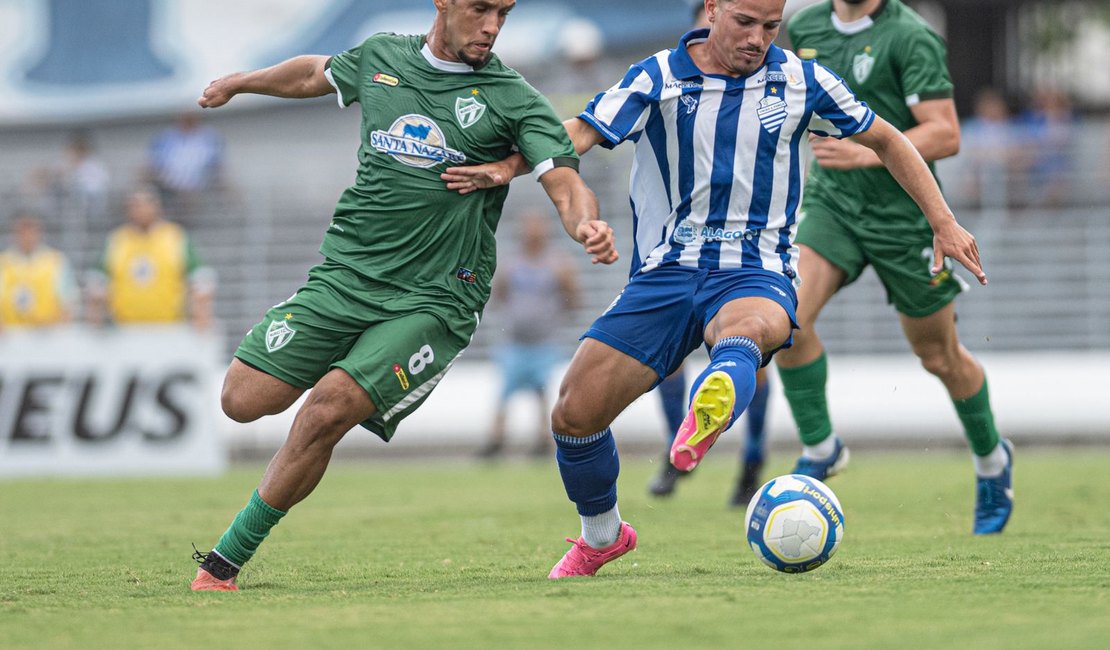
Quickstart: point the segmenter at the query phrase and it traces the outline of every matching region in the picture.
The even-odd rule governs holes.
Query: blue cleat
[[[1006,525],[1013,509],[1012,471],[1013,465],[1013,444],[1004,438],[1001,443],[1007,456],[1007,462],[1002,474],[996,477],[977,479],[977,492],[973,532],[977,535],[1001,533]]]
[[[824,459],[813,459],[802,456],[798,458],[792,473],[808,476],[822,481],[843,471],[849,460],[849,450],[837,437],[834,452],[828,457]]]

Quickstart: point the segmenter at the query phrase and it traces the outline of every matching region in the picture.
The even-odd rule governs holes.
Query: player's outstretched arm
[[[466,194],[481,189],[485,189],[507,184],[515,177],[528,173],[530,169],[522,155],[517,152],[500,161],[465,167],[451,167],[441,174],[441,179],[446,182],[448,190]],[[603,136],[583,120],[576,118],[572,118],[562,122],[575,148],[576,154],[581,155],[603,140]]]
[[[325,65],[330,57],[319,55],[301,55],[270,67],[253,71],[232,73],[211,82],[197,101],[202,108],[215,108],[225,104],[238,94],[247,93],[287,98],[304,98],[319,97],[336,92],[325,76]]]
[[[592,256],[593,263],[611,264],[619,259],[612,229],[607,223],[598,219],[598,203],[595,195],[585,184],[575,170],[568,167],[557,167],[543,174],[540,178],[540,182],[555,206],[566,231],[574,240],[582,244],[586,252]]]
[[[938,99],[919,102],[910,109],[917,125],[903,132],[925,161],[933,161],[955,155],[959,151],[960,139],[959,126],[954,101],[950,99]],[[818,165],[824,168],[842,170],[881,166],[882,162],[873,150],[847,139],[841,139],[811,135],[810,140],[814,157]]]
[[[987,284],[987,277],[981,266],[979,249],[974,236],[957,223],[926,163],[910,141],[899,131],[877,115],[872,125],[866,132],[851,136],[853,140],[873,150],[894,177],[923,211],[934,233],[934,263],[931,272],[938,273],[943,269],[945,258],[949,257],[959,262],[973,274],[981,284]]]

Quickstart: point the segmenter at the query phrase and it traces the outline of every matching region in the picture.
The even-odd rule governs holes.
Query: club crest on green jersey
[[[873,68],[875,60],[871,53],[871,46],[866,46],[863,53],[856,55],[853,60],[852,70],[855,80],[861,83],[865,81],[869,76]]]
[[[458,97],[455,101],[455,115],[460,126],[465,129],[478,122],[484,114],[487,106],[477,101],[476,97]]]
[[[405,165],[420,168],[429,168],[444,162],[456,165],[464,163],[467,158],[462,152],[449,148],[441,128],[428,117],[417,114],[408,114],[397,118],[387,130],[376,130],[370,133],[370,144],[378,151],[386,154]]]
[[[273,320],[267,329],[265,341],[266,347],[268,352],[272,353],[284,347],[294,338],[296,331],[291,328],[285,320]]]

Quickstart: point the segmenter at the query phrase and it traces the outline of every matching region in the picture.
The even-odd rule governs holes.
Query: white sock
[[[582,537],[588,545],[594,548],[603,548],[614,544],[619,536],[621,525],[621,519],[617,508],[615,504],[612,509],[604,513],[593,516],[581,515],[582,529]]]
[[[992,478],[1000,476],[1003,472],[1006,466],[1008,460],[1003,445],[999,442],[991,452],[984,456],[978,456],[973,454],[973,459],[976,475],[983,478]]]
[[[824,440],[816,445],[807,445],[803,447],[803,457],[814,460],[825,460],[832,456],[836,448],[838,437],[834,432]]]

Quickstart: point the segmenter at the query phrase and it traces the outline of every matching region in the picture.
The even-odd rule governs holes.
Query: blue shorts
[[[762,270],[711,270],[667,265],[633,277],[621,293],[583,336],[598,340],[634,358],[655,370],[661,380],[679,367],[687,355],[704,342],[703,337],[704,329],[724,304],[736,299],[747,297],[764,297],[781,305],[789,317],[793,328],[797,329],[796,316],[797,296],[791,283],[784,275]],[[773,352],[764,356],[763,365],[768,364]],[[780,348],[790,347],[792,336]]]
[[[560,357],[559,348],[553,344],[512,344],[496,352],[496,357],[500,364],[503,382],[502,392],[500,396],[501,401],[507,401],[515,392],[526,389],[535,392],[544,392],[551,374]]]

